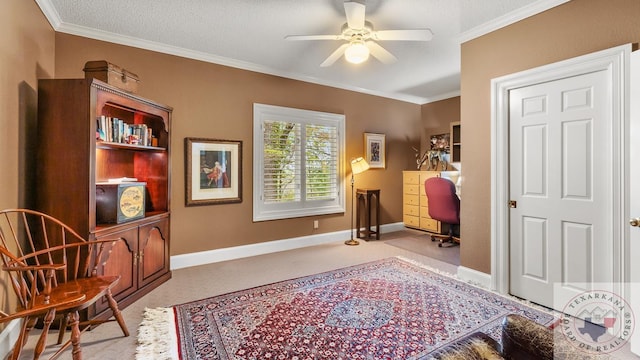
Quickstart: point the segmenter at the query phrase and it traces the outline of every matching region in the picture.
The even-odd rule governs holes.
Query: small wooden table
[[[380,239],[380,189],[357,189],[356,194],[357,204],[356,221],[357,237],[367,239],[376,234],[376,240]],[[372,202],[375,198],[375,231],[371,230],[372,222],[371,212]],[[364,215],[364,223],[365,229],[361,231],[361,216]]]

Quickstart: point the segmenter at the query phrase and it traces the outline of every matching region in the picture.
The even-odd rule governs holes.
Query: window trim
[[[345,128],[346,124],[345,115],[254,103],[253,136],[253,222],[341,213],[345,213],[345,184],[344,173],[346,147],[345,134]],[[337,146],[338,150],[337,163],[337,189],[338,193],[335,199],[321,201],[317,200],[292,203],[266,204],[262,200],[264,184],[260,179],[264,178],[263,174],[264,166],[264,148],[263,123],[268,120],[286,121],[309,124],[336,125],[338,132]]]

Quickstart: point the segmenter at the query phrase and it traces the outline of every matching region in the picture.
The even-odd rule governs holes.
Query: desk
[[[356,193],[357,205],[356,221],[357,237],[366,239],[375,234],[378,241],[380,238],[380,189],[357,189]],[[375,231],[371,230],[372,220],[371,216],[372,206],[372,201],[375,201],[375,225],[376,229]],[[364,215],[364,223],[365,229],[361,231],[361,216]]]

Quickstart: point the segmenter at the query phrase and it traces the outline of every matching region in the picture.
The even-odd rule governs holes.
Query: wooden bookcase
[[[172,108],[154,102],[126,92],[95,79],[48,79],[38,81],[38,166],[36,176],[36,208],[61,220],[89,240],[120,237],[126,240],[114,246],[108,264],[101,269],[101,273],[122,276],[113,294],[122,309],[171,277],[169,261],[170,229],[170,130]],[[96,183],[123,177],[136,178],[141,182],[146,182],[144,218],[118,224],[96,223]],[[97,139],[98,120],[102,116],[118,118],[129,124],[145,124],[157,139],[152,146],[107,142]],[[88,310],[82,317],[91,318],[111,316],[105,301]]]

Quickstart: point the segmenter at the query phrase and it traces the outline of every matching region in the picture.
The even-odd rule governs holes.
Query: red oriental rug
[[[517,313],[547,326],[555,320],[551,314],[427,269],[397,257],[382,260],[244,290],[166,308],[145,310],[145,319],[139,329],[137,359],[373,359],[420,359],[472,332],[483,331],[499,341],[501,319],[509,313]]]

